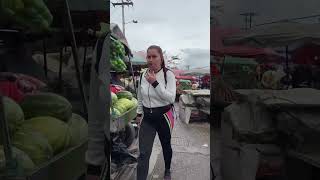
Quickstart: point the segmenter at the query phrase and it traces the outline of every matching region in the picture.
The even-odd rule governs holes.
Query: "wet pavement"
[[[186,124],[178,119],[175,123],[175,126],[172,135],[172,142],[173,154],[171,167],[172,175],[173,180],[210,180],[210,127],[209,122],[199,121],[190,122],[190,124]],[[162,152],[162,150],[158,136],[156,136],[151,157],[150,156],[149,176],[148,180],[158,180],[163,179],[164,167],[164,162]],[[122,173],[115,179],[128,180],[136,180],[136,164],[132,165],[126,165]],[[137,147],[137,142],[135,142],[130,149],[135,150]]]
[[[177,119],[175,126],[172,137],[172,141],[173,155],[171,167],[172,175],[172,180],[210,180],[210,134],[209,123],[203,122],[192,122],[188,125],[178,120]],[[149,174],[150,180],[158,180],[163,179],[164,167],[164,162],[160,143],[157,137],[154,149],[157,148],[161,150],[157,157],[156,163],[154,167],[150,169]]]

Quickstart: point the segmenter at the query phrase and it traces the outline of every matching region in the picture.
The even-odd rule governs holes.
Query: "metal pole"
[[[48,74],[47,63],[47,57],[46,46],[46,42],[44,38],[43,43],[43,51],[44,61],[44,65],[45,77],[48,78]]]
[[[63,57],[63,48],[64,50],[63,46],[60,50],[60,54],[59,61],[60,59],[59,66],[59,83],[61,87],[62,75],[62,63],[63,59],[62,61]]]
[[[289,54],[288,48],[288,44],[286,47],[286,68],[287,82],[287,88],[288,90],[291,83],[290,80],[289,63],[289,57],[288,52]]]
[[[124,4],[123,0],[122,1],[122,19],[123,31],[124,37],[125,35],[125,21],[124,10],[124,6],[123,2]]]
[[[225,57],[224,55],[221,65],[221,70],[220,68],[221,77],[224,73],[224,69],[225,61]]]
[[[248,30],[248,16],[246,14],[245,19],[245,30]]]
[[[87,114],[87,102],[84,90],[83,84],[80,73],[79,66],[79,59],[77,46],[75,37],[73,27],[72,20],[71,16],[70,11],[68,0],[65,0],[65,4],[67,13],[68,19],[67,19],[70,32],[71,38],[72,36],[71,42],[73,57],[75,65],[76,73],[77,78],[80,91],[83,103],[84,113]]]
[[[136,82],[135,79],[133,68],[133,67],[130,56],[129,57],[130,69],[131,69],[133,81],[134,89],[137,94],[137,91],[135,83],[136,85],[135,81]]]
[[[252,25],[252,14],[250,14],[249,19],[249,29],[251,29]]]
[[[18,168],[18,165],[16,160],[13,156],[13,153],[10,138],[7,120],[6,121],[5,115],[5,111],[3,101],[3,97],[4,96],[0,95],[0,119],[1,129],[2,135],[1,133],[3,144],[3,148],[6,161],[5,160],[6,164],[7,173],[6,175],[10,177],[22,175],[21,169]]]
[[[121,1],[121,3],[112,3],[114,7],[115,6],[121,5],[122,7],[122,29],[124,36],[125,34],[125,20],[124,9],[124,5],[129,5],[127,6],[132,5],[133,7],[133,3],[131,1],[127,0],[127,2],[125,2],[122,0]]]
[[[286,69],[289,70],[289,63],[288,60],[289,62],[288,52],[289,54],[288,48],[288,44],[286,47]]]
[[[86,56],[87,52],[87,46],[85,43],[84,52],[83,65],[82,64],[83,72],[85,71]]]

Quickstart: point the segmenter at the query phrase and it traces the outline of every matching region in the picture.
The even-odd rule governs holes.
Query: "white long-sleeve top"
[[[174,103],[175,102],[176,94],[176,81],[174,73],[172,71],[168,70],[166,79],[167,79],[167,83],[166,85],[164,75],[164,71],[162,68],[160,71],[156,73],[156,77],[158,84],[156,87],[153,87],[147,80],[144,75],[147,71],[142,75],[141,82],[138,89],[138,106],[137,113],[139,114],[143,114],[143,106],[149,108],[153,108],[166,106]]]

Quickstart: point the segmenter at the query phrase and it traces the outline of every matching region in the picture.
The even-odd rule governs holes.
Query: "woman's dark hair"
[[[147,52],[151,49],[153,49],[157,50],[160,55],[160,57],[162,61],[161,66],[164,72],[165,81],[167,81],[167,77],[166,73],[167,69],[165,65],[165,62],[163,52],[160,46],[154,45],[152,45],[148,47]]]
[[[151,49],[153,49],[157,50],[160,55],[162,62],[161,66],[164,70],[165,66],[165,62],[164,59],[163,52],[160,46],[154,45],[152,45],[148,47],[147,52]]]

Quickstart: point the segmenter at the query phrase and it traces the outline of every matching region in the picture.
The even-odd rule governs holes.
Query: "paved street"
[[[173,131],[172,138],[173,155],[172,164],[172,180],[209,180],[210,178],[210,126],[208,122],[192,122],[188,125],[181,121],[177,120]],[[159,180],[163,179],[164,167],[164,163],[161,146],[159,141],[158,136],[156,136],[150,161],[149,174],[149,180]],[[136,175],[136,164],[132,165],[127,165],[121,176],[115,179],[127,180],[136,180],[135,173]],[[132,147],[134,149],[137,144]]]
[[[188,125],[178,120],[176,124],[172,139],[173,154],[172,165],[172,180],[210,180],[210,159],[209,124],[204,122],[193,122]],[[164,162],[160,143],[157,137],[155,144],[154,149],[160,149],[160,153],[157,155],[157,159],[154,168],[151,167],[150,180],[157,180],[163,178],[164,166]]]

